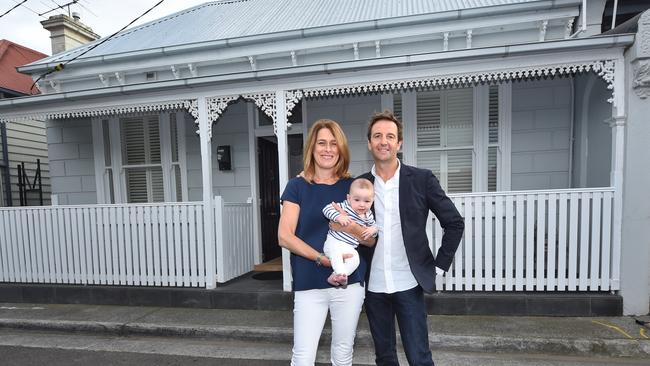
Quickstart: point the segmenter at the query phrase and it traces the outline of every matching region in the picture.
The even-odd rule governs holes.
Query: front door
[[[258,146],[258,160],[259,188],[261,203],[260,207],[261,221],[261,231],[262,251],[263,261],[266,262],[281,255],[281,249],[278,244],[277,235],[277,229],[279,222],[280,210],[279,187],[278,158],[278,153],[277,144],[274,137],[259,137],[257,142]]]

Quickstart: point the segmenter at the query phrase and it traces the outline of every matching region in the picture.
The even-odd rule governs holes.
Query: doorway
[[[281,256],[281,249],[278,244],[277,235],[280,213],[280,203],[277,138],[274,136],[267,136],[265,137],[258,137],[257,141],[258,165],[258,177],[260,204],[260,218],[262,250],[262,258],[263,262],[267,262]],[[302,134],[293,134],[288,136],[288,143],[289,177],[294,177],[302,171],[302,157],[303,141]]]

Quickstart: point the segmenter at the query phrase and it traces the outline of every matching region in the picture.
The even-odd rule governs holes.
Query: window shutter
[[[135,203],[154,202],[164,202],[163,176],[161,164],[161,154],[160,133],[158,116],[153,116],[142,116],[122,118],[120,122],[121,131],[123,164],[126,177],[127,201]],[[150,165],[153,164],[159,166],[143,167],[141,165]],[[138,167],[129,167],[129,165],[139,165]]]
[[[440,135],[441,121],[440,94],[439,92],[419,92],[417,95],[417,148],[425,148],[440,147],[441,145]]]
[[[489,143],[491,144],[499,142],[499,134],[498,136],[499,128],[499,116],[498,85],[493,85],[489,87],[489,127],[488,131],[489,135]]]
[[[145,164],[146,162],[145,139],[144,122],[141,117],[132,117],[120,119],[120,123],[122,143],[122,159],[123,165],[128,165]]]
[[[177,126],[176,113],[170,113],[170,124],[171,144],[171,148],[172,162],[179,162],[179,157],[178,148],[179,150],[178,141],[178,131]]]
[[[132,168],[128,169],[125,169],[127,192],[127,201],[130,203],[144,203],[149,202],[148,198],[147,185],[147,178],[146,169],[142,168]]]
[[[453,150],[447,152],[447,158],[448,162],[447,167],[447,189],[450,193],[463,192],[472,192],[472,150]]]
[[[162,167],[153,167],[149,169],[149,175],[151,191],[150,194],[151,198],[151,202],[164,202],[164,188]]]
[[[160,139],[159,120],[157,116],[146,116],[145,119],[147,127],[146,135],[148,143],[146,147],[149,149],[149,153],[147,157],[147,163],[152,164],[161,164],[161,148]]]
[[[493,192],[497,190],[497,147],[489,147],[488,150],[488,191]]]
[[[401,93],[397,93],[393,94],[393,113],[396,118],[401,121],[402,121],[402,97]]]
[[[473,88],[463,88],[445,91],[446,101],[446,114],[444,124],[446,135],[445,147],[466,146],[471,146],[473,143]]]

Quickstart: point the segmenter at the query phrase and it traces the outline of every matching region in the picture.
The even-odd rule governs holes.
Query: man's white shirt
[[[398,167],[392,178],[385,182],[376,173],[375,165],[371,168],[371,172],[375,178],[374,182],[375,196],[374,206],[376,223],[379,230],[379,234],[371,266],[368,290],[377,293],[393,293],[407,290],[419,285],[412,273],[409,265],[401,229],[401,224],[399,204],[399,180],[401,164],[398,160]]]

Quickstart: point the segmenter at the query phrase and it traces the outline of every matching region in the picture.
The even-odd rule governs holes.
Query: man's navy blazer
[[[435,289],[435,266],[447,271],[449,269],[463,234],[464,228],[464,220],[453,203],[445,193],[436,178],[431,171],[401,164],[399,180],[399,207],[402,233],[407,256],[412,273],[423,290],[428,293],[432,293]],[[435,258],[430,250],[426,231],[426,227],[429,211],[434,213],[444,231],[440,247]],[[362,245],[357,248],[368,264],[366,276],[368,282],[374,249]],[[357,178],[365,178],[374,183],[374,176],[370,173],[366,173]]]

